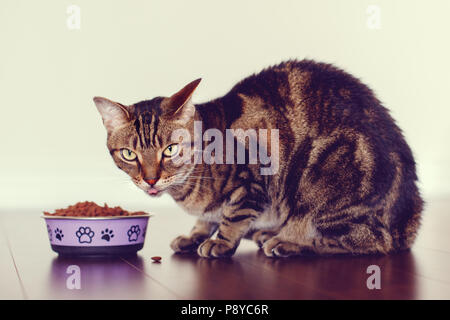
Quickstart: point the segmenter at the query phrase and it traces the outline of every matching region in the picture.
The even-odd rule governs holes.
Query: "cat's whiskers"
[[[188,179],[191,178],[207,179],[220,180],[225,180],[225,178],[215,177],[210,177],[198,176],[194,176],[190,175],[188,178]]]

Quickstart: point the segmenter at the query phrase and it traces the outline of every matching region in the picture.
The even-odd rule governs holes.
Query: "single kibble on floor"
[[[103,216],[101,217],[112,216],[124,216],[145,215],[145,212],[129,212],[125,210],[118,206],[114,207],[110,207],[105,203],[103,207],[96,204],[95,202],[86,201],[84,202],[79,202],[66,208],[62,209],[56,209],[54,213],[44,212],[44,215],[49,216],[73,216],[92,217]]]
[[[159,256],[155,256],[150,258],[154,261],[152,262],[159,262],[157,263],[161,262],[161,259],[163,259]]]

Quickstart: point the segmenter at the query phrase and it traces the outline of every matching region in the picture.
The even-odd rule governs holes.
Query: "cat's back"
[[[222,107],[226,128],[243,129],[274,128],[280,131],[280,144],[287,150],[293,150],[307,139],[318,141],[341,138],[347,141],[362,139],[366,141],[370,149],[380,159],[387,158],[390,153],[394,152],[408,169],[407,178],[415,181],[415,164],[412,153],[403,136],[401,131],[387,110],[375,96],[371,89],[354,76],[330,64],[317,62],[310,60],[290,60],[265,69],[240,81],[224,96],[216,100]]]
[[[307,110],[312,105],[323,109],[328,108],[336,110],[345,109],[353,112],[362,110],[366,106],[380,106],[379,102],[369,88],[352,75],[330,64],[308,60],[290,60],[267,68],[240,81],[222,99],[225,103],[237,96],[245,100],[261,101],[263,109],[275,109],[283,111],[288,111],[292,108],[304,107],[305,111],[321,111],[319,110]]]
[[[395,125],[387,110],[381,104],[369,88],[352,75],[330,64],[317,62],[310,60],[290,60],[267,68],[240,81],[224,96],[213,102],[222,105],[227,128],[235,127],[240,128],[278,127],[285,123],[297,129],[294,135],[307,131],[315,135],[327,135],[339,128],[351,128],[371,135],[376,133],[371,131],[374,126],[391,127],[392,134],[396,135]]]

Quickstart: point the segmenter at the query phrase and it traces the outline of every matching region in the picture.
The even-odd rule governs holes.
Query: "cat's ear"
[[[113,131],[114,128],[124,125],[130,121],[130,115],[128,111],[125,106],[121,105],[120,103],[114,102],[108,99],[100,97],[94,97],[93,100],[98,110],[102,117],[103,123],[109,133]]]
[[[169,99],[169,104],[172,116],[176,117],[177,121],[184,123],[188,122],[195,114],[195,107],[192,102],[191,99],[194,92],[201,80],[201,77],[191,82],[184,87],[179,91],[171,96]]]

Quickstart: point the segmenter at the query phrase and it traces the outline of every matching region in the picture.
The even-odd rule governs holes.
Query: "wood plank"
[[[150,275],[185,299],[303,299],[328,299],[329,297],[314,290],[293,282],[287,281],[275,273],[269,273],[259,267],[244,262],[249,256],[239,254],[231,259],[202,259],[195,255],[179,255],[171,254],[162,256],[162,263],[154,263],[144,258],[147,262],[142,264],[143,272]]]
[[[428,203],[416,244],[411,251],[389,256],[345,257],[300,257],[288,259],[273,259],[265,257],[254,243],[246,240],[242,242],[234,257],[230,259],[213,260],[201,259],[194,255],[174,255],[169,246],[172,239],[189,231],[195,220],[178,208],[154,208],[155,215],[150,220],[145,247],[136,257],[89,260],[60,258],[50,250],[44,221],[39,218],[39,213],[23,211],[1,213],[4,241],[0,236],[0,297],[52,299],[89,299],[93,298],[116,299],[338,299],[450,299],[450,248],[450,234],[447,230],[450,223],[447,210],[450,200]],[[82,274],[82,290],[70,290],[66,288],[67,268],[70,264],[80,266]],[[369,276],[366,272],[368,265],[378,265],[381,270],[381,290],[369,290],[365,283]],[[152,263],[151,256],[162,256],[162,263]],[[21,277],[24,289],[22,294],[17,274]],[[5,236],[9,239],[13,260],[9,251]],[[16,273],[13,261],[18,269]]]
[[[313,290],[308,290],[301,285],[285,280],[277,274],[269,273],[257,266],[244,262],[257,254],[257,247],[253,242],[243,241],[232,259],[202,259],[195,255],[174,255],[169,246],[172,239],[190,229],[196,220],[181,211],[170,214],[156,214],[149,224],[146,243],[140,254],[145,261],[140,267],[142,271],[172,290],[185,299],[326,299],[330,297]],[[154,263],[149,259],[153,256],[162,256],[162,263]]]
[[[37,214],[22,213],[18,214],[4,214],[4,224],[22,281],[29,298],[34,299],[170,299],[177,299],[176,295],[135,268],[126,263],[119,258],[101,259],[61,258],[51,251],[46,232],[45,222]],[[80,267],[81,273],[81,289],[67,289],[66,282],[68,277],[67,268],[71,265],[76,265]],[[142,259],[136,257],[133,264],[140,265]]]
[[[306,287],[310,290],[314,289],[335,299],[450,299],[450,287],[447,283],[435,278],[427,277],[434,270],[417,270],[415,254],[408,252],[387,256],[349,257],[300,257],[283,260],[266,258],[262,252],[254,259],[247,262],[262,266],[266,269],[266,273],[278,273],[283,277]],[[366,283],[368,277],[367,268],[371,265],[376,265],[380,267],[381,275],[381,290],[368,290]],[[430,264],[440,262],[439,257],[433,256]]]

